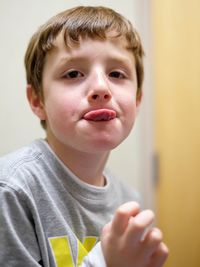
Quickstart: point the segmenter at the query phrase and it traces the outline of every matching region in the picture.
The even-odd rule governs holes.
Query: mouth
[[[106,109],[96,109],[98,110],[94,110],[87,112],[88,113],[84,114],[83,119],[90,121],[99,122],[104,121],[108,121],[112,120],[116,118],[116,112],[114,110]]]

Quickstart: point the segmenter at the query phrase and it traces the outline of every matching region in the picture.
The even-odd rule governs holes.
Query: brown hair
[[[129,21],[120,14],[109,8],[98,6],[100,7],[86,6],[79,6],[62,12],[53,17],[40,27],[32,37],[29,43],[25,56],[25,63],[27,83],[32,85],[36,93],[41,97],[43,97],[42,86],[42,77],[46,54],[50,51],[54,44],[55,39],[62,30],[63,34],[63,37],[67,47],[79,42],[81,36],[83,38],[99,39],[104,40],[108,38],[108,34],[112,32],[116,35],[111,38],[124,37],[128,45],[127,47],[134,55],[136,63],[137,83],[138,84],[137,93],[138,97],[141,93],[144,73],[143,66],[143,56],[144,54],[142,45],[138,34]],[[42,122],[43,127],[45,128],[45,122]]]

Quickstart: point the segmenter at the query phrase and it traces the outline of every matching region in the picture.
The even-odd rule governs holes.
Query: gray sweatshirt
[[[0,267],[34,267],[38,266],[51,267],[97,266],[103,267],[105,263],[101,263],[102,257],[100,249],[95,249],[97,243],[103,226],[112,219],[114,212],[118,206],[128,201],[137,200],[137,193],[129,187],[124,185],[107,171],[104,174],[108,183],[103,187],[98,187],[92,186],[81,181],[59,160],[44,140],[37,140],[29,145],[0,159]]]

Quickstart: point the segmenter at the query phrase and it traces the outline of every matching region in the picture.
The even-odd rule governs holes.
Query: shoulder
[[[35,166],[39,161],[40,163],[41,158],[44,157],[44,151],[42,147],[42,140],[36,140],[30,144],[0,158],[0,184],[3,185],[7,184],[8,185],[15,185],[15,187],[21,183],[22,185],[23,181],[23,178],[28,176],[31,171]]]

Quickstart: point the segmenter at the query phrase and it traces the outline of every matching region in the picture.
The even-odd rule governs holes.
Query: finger
[[[121,235],[125,230],[129,222],[130,217],[135,216],[139,213],[140,209],[139,204],[136,202],[127,202],[119,207],[116,212],[113,219],[112,224],[112,229],[116,234]]]
[[[104,226],[102,229],[102,235],[106,235],[110,233],[112,225],[112,222],[110,222],[105,225]]]
[[[130,218],[128,226],[126,232],[126,237],[125,235],[126,242],[130,245],[138,245],[138,242],[141,242],[143,236],[146,230],[152,223],[154,219],[154,213],[150,210],[144,210],[134,217]]]
[[[161,231],[157,228],[151,228],[146,234],[143,241],[142,240],[142,244],[147,252],[149,256],[153,254],[157,249],[159,245],[162,241],[163,236]]]
[[[169,254],[169,251],[167,246],[163,243],[163,242],[159,244],[159,246],[156,251],[152,256],[151,258],[151,262],[149,266],[150,267],[159,267],[163,266],[164,262],[166,261]]]

